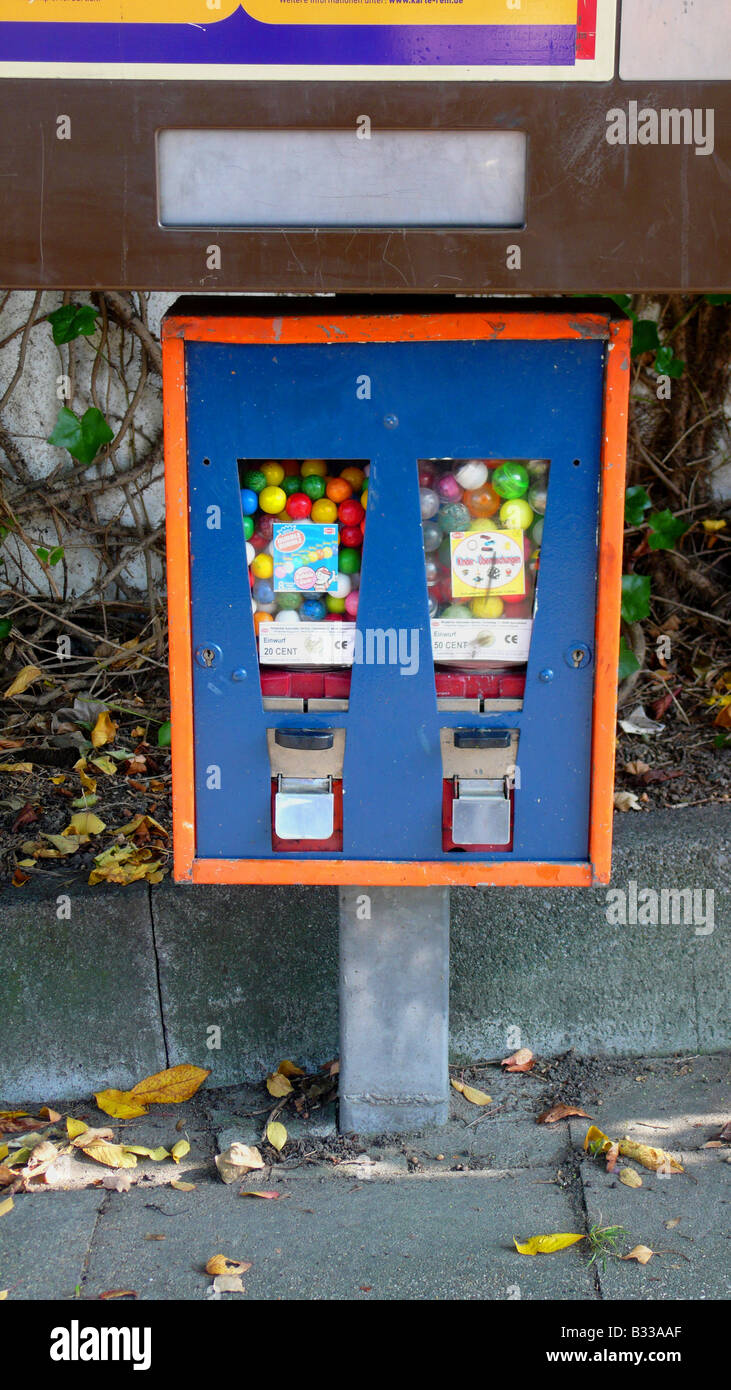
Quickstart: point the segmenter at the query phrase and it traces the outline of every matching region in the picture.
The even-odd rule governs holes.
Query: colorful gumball
[[[269,462],[262,466],[261,470],[266,480],[267,486],[277,486],[281,484],[285,476],[284,469],[281,464],[274,462]]]
[[[530,478],[532,482],[543,481],[547,478],[548,470],[548,460],[533,459],[527,461],[526,467]]]
[[[310,516],[313,506],[312,500],[302,491],[295,491],[288,499],[287,506],[287,510],[291,518],[295,520],[305,520]]]
[[[436,477],[436,469],[430,464],[425,462],[419,464],[418,473],[418,479],[420,488],[430,489],[433,487]]]
[[[245,515],[243,518],[243,527],[245,539],[250,540],[254,533],[254,522],[253,517],[249,515]]]
[[[350,482],[342,477],[328,479],[326,483],[326,497],[338,505],[348,498],[352,496],[353,488]]]
[[[253,614],[255,632],[258,637],[260,627],[263,623],[273,621],[272,614],[264,611],[258,611]]]
[[[533,524],[530,530],[530,536],[537,546],[541,545],[543,540],[544,516],[539,516]]]
[[[422,521],[426,521],[436,516],[440,507],[440,499],[438,493],[429,488],[422,488],[420,491],[420,504]]]
[[[516,529],[527,530],[531,525],[534,519],[534,513],[526,500],[519,498],[503,502],[500,511],[500,519],[504,526],[510,529]]]
[[[339,551],[338,563],[340,572],[347,575],[353,575],[359,571],[361,563],[361,558],[359,550],[352,548],[341,548]]]
[[[345,611],[346,605],[346,599],[329,593],[325,597],[325,602],[328,612],[332,614],[341,614]]]
[[[325,478],[317,474],[307,475],[303,473],[302,491],[314,502],[324,497],[325,493],[326,483]]]
[[[445,474],[437,481],[436,490],[442,501],[451,502],[455,502],[461,500],[463,491],[456,478],[453,474]]]
[[[301,477],[306,478],[312,476],[319,476],[324,478],[327,473],[327,466],[324,460],[312,459],[303,461],[300,469]]]
[[[368,496],[368,487],[366,487],[361,494],[360,501],[361,504],[364,509],[367,508]]]
[[[281,462],[284,472],[285,477],[294,477],[300,475],[300,466],[298,460],[281,460]]]
[[[259,535],[267,543],[271,541],[273,535],[274,517],[270,515],[264,514],[257,519],[255,535]]]
[[[250,489],[256,493],[259,494],[266,485],[266,479],[264,473],[260,470],[250,470],[245,473],[243,481],[244,487]]]
[[[274,603],[274,591],[272,585],[268,579],[258,578],[255,583],[252,592],[253,597],[258,606],[268,606]]]
[[[317,621],[321,621],[325,616],[326,612],[324,603],[320,599],[312,598],[306,598],[303,602],[300,611],[302,620],[310,622]]]
[[[287,498],[284,492],[279,486],[273,485],[267,485],[259,495],[259,505],[264,512],[272,515],[276,515],[283,511],[287,502]]]
[[[357,614],[359,602],[359,591],[351,591],[345,599],[345,611],[350,618],[355,618]]]
[[[481,487],[464,493],[463,501],[472,516],[478,518],[489,518],[496,514],[500,506],[501,499],[489,482],[485,482]]]
[[[257,579],[270,579],[273,574],[273,560],[271,555],[263,551],[255,556],[252,562],[251,567],[252,572]]]
[[[288,499],[297,493],[301,490],[302,480],[299,476],[285,476],[280,483],[281,487]]]
[[[278,592],[276,596],[280,608],[290,610],[300,609],[302,601],[302,595],[298,592]]]
[[[330,612],[326,614],[325,621],[330,622],[342,622],[343,620],[344,614],[340,612]]]
[[[340,544],[346,547],[359,548],[363,543],[363,532],[358,524],[353,526],[343,526],[340,531]]]
[[[441,507],[438,517],[438,523],[444,533],[465,530],[470,523],[470,513],[463,502],[453,502]]]
[[[340,477],[350,483],[354,491],[358,492],[362,489],[365,479],[365,474],[362,469],[354,465],[350,465],[342,470]]]
[[[458,603],[450,603],[444,610],[440,617],[451,620],[462,620],[470,616],[468,608]]]
[[[481,596],[470,601],[470,607],[473,617],[480,619],[492,619],[500,617],[504,610],[504,604],[501,598],[497,596],[489,596],[483,597]]]
[[[439,568],[435,560],[431,557],[427,557],[425,565],[426,581],[428,586],[432,586],[437,580],[439,573]]]
[[[354,498],[350,498],[343,501],[338,508],[338,520],[342,526],[357,526],[363,519],[365,514],[364,509],[360,502]]]
[[[451,546],[448,533],[442,540],[438,549],[438,558],[441,564],[447,568],[451,567]]]
[[[242,510],[245,516],[250,516],[257,510],[259,503],[259,499],[257,494],[254,490],[247,488],[242,488],[240,492]]]
[[[247,566],[251,566],[256,554],[256,550],[254,544],[250,541],[246,541],[246,558]]]
[[[292,624],[301,622],[301,613],[295,609],[282,608],[276,614],[275,621],[279,623],[285,623]]]
[[[455,478],[460,487],[466,491],[472,491],[480,489],[488,480],[488,469],[486,463],[481,460],[468,460],[455,470]]]
[[[332,499],[323,498],[314,502],[311,513],[311,518],[313,522],[326,524],[335,522],[337,517],[337,507]]]
[[[352,579],[348,574],[342,573],[338,573],[331,588],[329,596],[344,600],[347,595],[354,586]]]
[[[527,491],[529,484],[529,475],[527,470],[522,464],[512,461],[505,461],[493,473],[491,481],[494,489],[502,499],[511,500],[522,497]]]

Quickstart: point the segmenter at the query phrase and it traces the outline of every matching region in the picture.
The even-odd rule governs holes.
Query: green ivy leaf
[[[631,486],[626,489],[625,500],[625,522],[627,526],[637,527],[643,524],[645,512],[651,507],[650,499],[643,486]]]
[[[55,427],[47,442],[67,449],[71,455],[81,463],[86,464],[93,462],[102,447],[113,439],[114,434],[101,412],[95,407],[90,407],[80,419],[68,407],[60,407]]]
[[[0,640],[5,639],[10,634],[12,626],[12,621],[9,619],[2,619],[0,622]]]
[[[731,294],[715,294],[706,294],[704,297],[709,304],[713,306],[723,305],[731,302]]]
[[[623,635],[620,638],[619,662],[618,667],[618,681],[623,681],[630,675],[639,670],[640,666],[639,661],[627,643]]]
[[[48,320],[52,328],[53,341],[57,346],[71,341],[82,335],[89,336],[93,334],[97,327],[96,321],[99,311],[91,305],[79,305],[71,303],[62,306],[48,315]]]
[[[49,557],[49,551],[42,547],[36,549],[36,554],[43,564],[47,564]]]
[[[721,732],[714,738],[713,745],[716,748],[722,749],[731,743],[731,734]]]
[[[689,524],[675,517],[668,508],[660,512],[653,512],[648,519],[649,530],[648,541],[651,549],[673,550],[678,539],[689,529]]]
[[[158,746],[162,747],[166,747],[170,746],[171,740],[171,724],[169,720],[161,725],[158,730],[157,739]]]
[[[631,355],[635,357],[650,351],[657,350],[660,346],[660,342],[657,329],[657,324],[652,320],[640,319],[634,321]]]
[[[686,363],[675,356],[671,347],[665,344],[657,349],[655,360],[655,370],[660,374],[666,375],[672,378],[678,378],[682,376]]]
[[[648,617],[650,609],[649,605],[651,582],[650,577],[638,574],[622,575],[622,597],[621,614],[624,621],[629,623],[636,622]]]
[[[53,548],[50,553],[49,560],[49,565],[54,566],[64,557],[65,551],[63,546]]]

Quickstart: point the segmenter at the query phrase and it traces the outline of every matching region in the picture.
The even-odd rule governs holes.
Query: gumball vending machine
[[[177,302],[164,322],[164,353],[176,878],[185,882],[341,884],[344,1127],[383,1127],[372,1112],[374,1009],[403,1010],[417,994],[436,1042],[417,1041],[419,1055],[436,1069],[416,1099],[389,1102],[388,1119],[394,1128],[445,1115],[447,889],[450,884],[583,885],[606,882],[610,872],[613,760],[630,325],[605,303],[522,309],[477,298],[418,308],[411,302],[330,302],[254,303],[232,315],[230,302]],[[398,1078],[377,1073],[383,1094],[398,1093]],[[379,900],[382,936],[367,916]]]

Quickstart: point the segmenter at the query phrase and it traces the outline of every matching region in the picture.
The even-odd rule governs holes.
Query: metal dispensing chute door
[[[196,854],[201,858],[285,858],[288,851],[272,847],[267,729],[345,729],[342,851],[324,854],[327,859],[444,861],[455,855],[442,846],[440,728],[519,730],[519,766],[511,849],[463,851],[467,860],[586,861],[589,855],[593,666],[603,382],[606,342],[596,339],[504,341],[494,340],[249,345],[194,341],[186,343],[186,367],[195,759]],[[471,715],[437,708],[418,478],[419,459],[549,459],[550,493],[542,539],[539,581],[522,708]],[[347,710],[263,709],[241,514],[239,460],[357,459],[370,463],[367,518],[357,621],[362,657],[354,663]],[[395,660],[382,658],[372,633],[396,633]],[[586,652],[579,666],[569,656],[578,646]]]

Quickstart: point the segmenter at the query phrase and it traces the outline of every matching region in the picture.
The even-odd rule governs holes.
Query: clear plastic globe
[[[422,488],[420,491],[420,504],[422,520],[425,521],[430,519],[436,515],[440,507],[440,497],[432,488]]]

